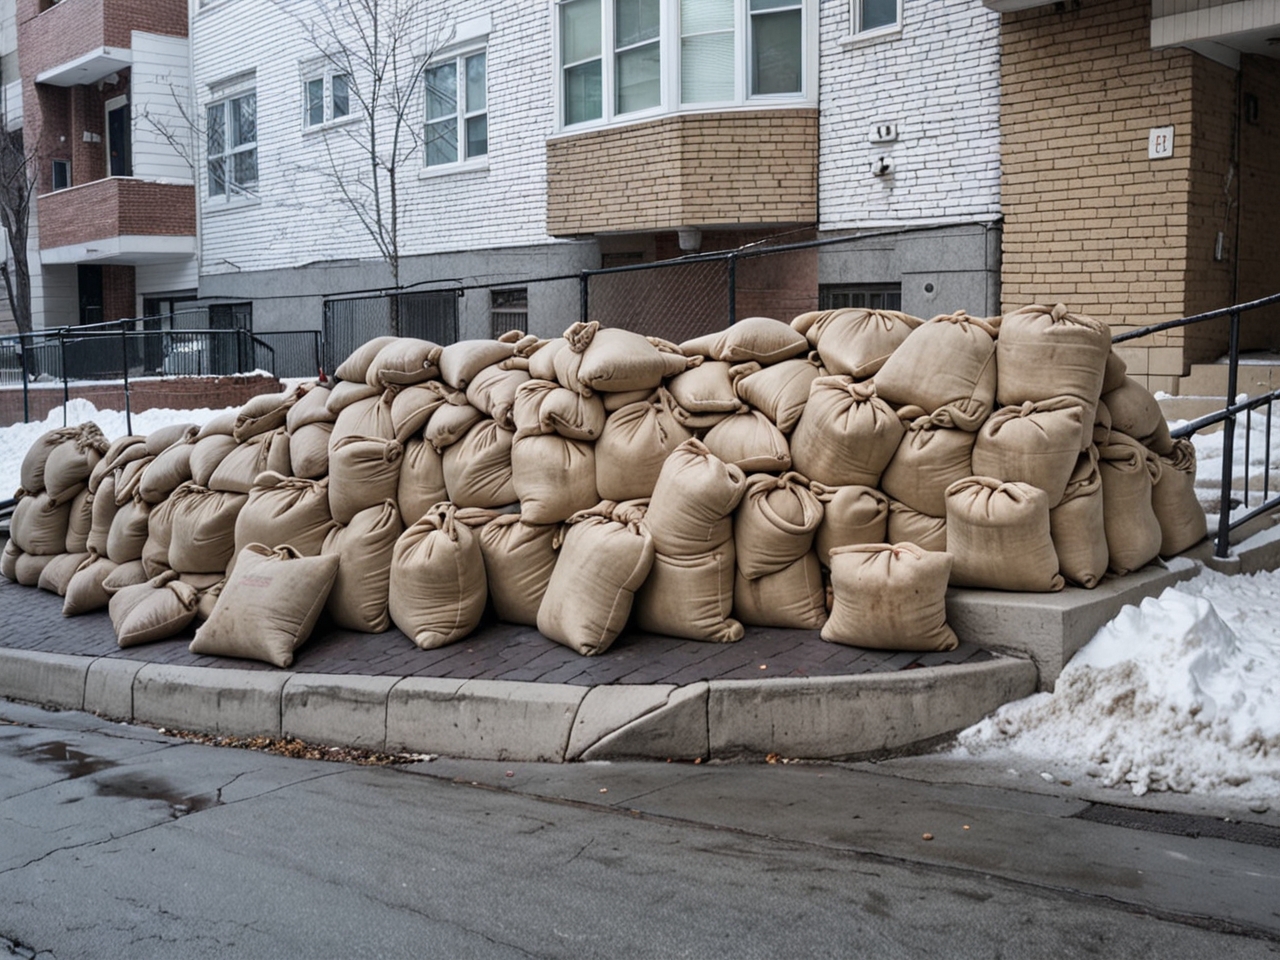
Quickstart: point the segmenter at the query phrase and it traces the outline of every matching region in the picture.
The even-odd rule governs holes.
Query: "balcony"
[[[187,36],[187,0],[153,0],[144,4],[131,0],[62,0],[21,24],[20,46],[22,50],[24,75],[35,77],[37,83],[65,86],[93,83],[132,65],[132,32],[136,30],[172,36]],[[26,0],[24,7],[34,1]]]
[[[1228,62],[1235,60],[1237,65],[1240,52],[1271,57],[1280,57],[1280,49],[1273,40],[1280,31],[1280,5],[1271,0],[1152,0],[1152,48],[1180,45],[1190,47],[1213,59]]]
[[[124,177],[113,177],[42,195],[38,199],[38,219],[42,264],[107,263],[136,265],[184,261],[196,255],[196,211],[194,186],[160,183]]]

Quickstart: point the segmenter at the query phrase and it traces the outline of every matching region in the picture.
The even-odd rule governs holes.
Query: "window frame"
[[[203,170],[204,182],[201,196],[202,204],[224,206],[258,202],[261,171],[258,154],[259,138],[256,82],[218,89],[203,105],[205,128],[203,140],[204,161]],[[232,146],[230,141],[231,137],[232,103],[253,98],[253,140]],[[211,153],[209,148],[210,116],[215,107],[222,111],[223,150],[217,154]],[[234,169],[234,157],[253,153],[254,179],[248,183],[240,183],[229,175]],[[215,160],[223,160],[222,189],[219,193],[212,193],[214,181],[212,169]]]
[[[434,58],[424,67],[422,75],[422,125],[423,147],[422,174],[428,176],[485,168],[488,162],[490,141],[489,132],[490,107],[488,46],[486,37],[485,41],[448,49],[446,53]],[[427,83],[433,69],[453,65],[455,89],[453,120],[454,125],[456,154],[455,160],[431,163],[429,146],[431,142],[429,128],[448,119],[448,115],[431,118]],[[484,57],[484,103],[482,108],[468,110],[467,69],[468,62],[478,56]],[[485,151],[468,156],[467,122],[482,117],[485,123]]]
[[[849,40],[858,41],[899,35],[902,30],[903,0],[895,0],[895,12],[894,19],[889,23],[877,26],[866,28],[862,26],[864,0],[850,0],[850,20],[851,28]]]
[[[359,117],[352,109],[351,100],[352,85],[350,72],[331,64],[326,64],[303,72],[301,80],[301,104],[302,126],[304,132],[312,132],[352,122]],[[340,115],[335,114],[334,80],[338,78],[345,78],[347,87],[347,111]],[[321,82],[321,106],[323,117],[319,122],[312,122],[310,92],[311,84]]]

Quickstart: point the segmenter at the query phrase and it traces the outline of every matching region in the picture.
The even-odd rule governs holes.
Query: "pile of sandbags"
[[[35,445],[4,574],[34,583],[45,566],[67,569],[67,615],[104,606],[124,587],[130,643],[216,612],[244,558],[252,568],[315,578],[328,623],[374,633],[395,624],[424,648],[456,641],[475,629],[487,611],[591,655],[606,650],[625,628],[720,642],[741,638],[744,625],[820,629],[833,640],[941,648],[955,641],[937,614],[946,585],[1036,591],[1086,586],[1191,546],[1206,534],[1204,516],[1194,498],[1194,450],[1171,439],[1156,404],[1112,352],[1105,323],[1035,304],[996,319],[949,314],[926,321],[887,311],[839,310],[803,314],[789,324],[759,316],[681,345],[581,322],[550,341],[519,334],[441,346],[411,338],[378,337],[354,351],[328,381],[258,398],[199,429],[184,424],[107,445],[95,431],[54,432]],[[285,661],[321,612],[306,607],[261,655],[272,662]],[[220,650],[252,649],[234,635],[249,619],[227,615],[202,636]],[[898,620],[877,635],[867,613],[882,601]],[[927,583],[928,602],[912,611],[909,591]],[[256,589],[251,576],[233,594]]]

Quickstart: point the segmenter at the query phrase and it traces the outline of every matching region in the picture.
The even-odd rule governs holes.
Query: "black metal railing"
[[[1241,316],[1247,313],[1280,303],[1279,293],[1251,301],[1126,332],[1113,337],[1113,344],[1122,343],[1160,332],[1229,317],[1227,386],[1224,409],[1198,418],[1170,431],[1175,438],[1190,437],[1199,432],[1221,424],[1223,429],[1223,446],[1218,523],[1215,538],[1215,555],[1220,558],[1228,557],[1230,533],[1263,514],[1280,506],[1280,493],[1270,497],[1271,425],[1274,405],[1280,398],[1280,389],[1241,401],[1236,400],[1239,383]],[[1266,407],[1263,437],[1263,480],[1258,503],[1252,506],[1251,483],[1253,420],[1254,411]],[[1243,471],[1240,478],[1235,477],[1235,447],[1238,418],[1243,412],[1245,419]],[[1238,501],[1235,496],[1237,478],[1243,491]],[[1233,517],[1233,510],[1242,505],[1245,509],[1242,514]]]

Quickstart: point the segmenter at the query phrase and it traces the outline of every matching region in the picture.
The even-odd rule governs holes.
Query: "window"
[[[208,187],[208,196],[230,198],[251,194],[258,181],[258,169],[256,145],[256,92],[249,92],[208,105],[206,109],[206,132]]]
[[[859,33],[894,28],[899,24],[899,0],[852,0],[854,28],[854,33]]]
[[[428,68],[425,73],[426,99],[426,166],[433,167],[458,163],[486,156],[488,151],[486,72],[486,53],[481,51],[464,55]]]
[[[63,159],[54,159],[52,162],[52,190],[62,190],[71,187],[71,164],[69,160]]]
[[[306,127],[316,127],[350,116],[350,78],[347,73],[328,73],[307,79],[304,83],[304,123]]]
[[[490,303],[491,335],[496,338],[509,331],[516,330],[527,334],[528,326],[528,288],[514,288],[502,290],[490,290]]]
[[[671,111],[711,104],[736,105],[763,98],[797,100],[814,94],[806,75],[814,65],[807,54],[806,34],[816,23],[817,0],[559,0],[557,22],[561,126],[622,119],[664,110]]]
[[[843,284],[821,286],[819,291],[820,309],[858,308],[867,309],[901,311],[901,284]]]

